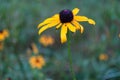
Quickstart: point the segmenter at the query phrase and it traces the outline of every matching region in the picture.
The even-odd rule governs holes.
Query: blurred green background
[[[55,28],[50,29],[44,32],[43,34],[51,35],[55,39],[55,43],[51,46],[45,47],[37,40],[41,37],[38,34],[38,32],[37,25],[44,20],[49,17],[50,17],[64,9],[69,9],[71,10],[77,7],[78,8],[80,9],[79,15],[83,15],[96,21],[96,26],[90,25],[87,22],[81,23],[84,26],[85,30],[83,34],[79,33],[79,31],[74,34],[71,34],[72,39],[71,40],[72,44],[71,45],[71,49],[73,60],[73,66],[77,79],[78,80],[120,80],[120,36],[119,38],[120,30],[120,0],[46,0],[0,0],[0,30],[6,29],[10,30],[9,31],[10,36],[4,41],[4,46],[3,50],[0,51],[0,80],[72,80],[71,74],[70,74],[68,58],[67,53],[67,43],[65,44],[60,44],[60,38],[59,34],[60,30],[56,30]],[[34,54],[27,54],[27,50],[32,42],[34,42],[38,48],[39,50],[39,54],[44,56],[42,57],[44,57],[46,61],[46,65],[41,69],[32,69],[29,63],[29,58]],[[100,58],[101,54],[103,54],[107,56],[107,58],[103,59]]]

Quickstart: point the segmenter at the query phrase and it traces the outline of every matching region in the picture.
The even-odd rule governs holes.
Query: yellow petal
[[[61,23],[57,25],[56,28],[56,29],[61,28],[59,27],[63,24]]]
[[[47,29],[55,26],[56,25],[60,23],[58,22],[52,22],[49,24],[44,26],[40,29],[39,30],[38,34],[40,34]]]
[[[47,19],[38,25],[38,29],[39,28],[44,25],[49,23],[55,18],[49,18]]]
[[[78,8],[74,8],[72,11],[73,15],[76,15],[79,11],[79,9]]]
[[[83,33],[84,31],[84,27],[83,26],[79,24],[80,26],[80,32]]]
[[[74,16],[74,20],[78,21],[82,21],[80,22],[84,21],[88,21],[89,24],[91,24],[95,25],[95,21],[91,19],[86,18],[88,17],[82,16]]]
[[[75,26],[74,26],[70,23],[65,23],[66,27],[67,26],[70,31],[75,32],[76,32],[76,30]]]
[[[91,24],[95,25],[95,21],[91,19],[88,20],[89,24]]]
[[[54,14],[56,15],[52,16],[54,18],[59,18],[59,14]]]
[[[38,34],[40,35],[42,32],[49,28],[49,25],[45,25],[47,26],[44,26],[40,29],[39,30]]]
[[[78,22],[73,20],[72,23],[76,28],[76,29],[80,30],[81,33],[83,33],[84,29],[84,27],[78,23]]]
[[[39,28],[44,25],[51,23],[53,21],[59,21],[60,23],[59,19],[59,15],[57,14],[53,16],[52,17],[47,19],[38,25],[38,29]]]
[[[88,21],[88,18],[84,16],[74,16],[74,19],[77,21]]]
[[[0,41],[1,41],[5,40],[5,36],[4,35],[0,33]]]
[[[67,25],[66,27],[64,23],[61,29],[61,43],[65,43],[67,40],[66,33],[67,35]]]
[[[73,20],[72,23],[76,28],[76,29],[80,29],[80,26],[78,22]]]

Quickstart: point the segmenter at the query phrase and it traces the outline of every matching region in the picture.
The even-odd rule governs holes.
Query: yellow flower
[[[0,41],[4,41],[6,37],[10,36],[9,35],[9,34],[8,30],[4,29],[5,30],[0,30]]]
[[[32,67],[32,68],[36,68],[41,69],[45,64],[45,59],[41,56],[32,56],[29,60],[29,62]]]
[[[46,46],[51,45],[54,43],[54,39],[50,36],[46,35],[42,35],[39,39],[39,41],[42,45],[46,47]]]
[[[61,43],[65,43],[67,41],[67,37],[66,36],[68,28],[71,32],[76,32],[76,30],[80,30],[81,33],[83,33],[84,29],[82,25],[77,22],[82,22],[86,21],[90,24],[91,24],[95,25],[95,21],[84,16],[78,16],[77,14],[79,11],[79,9],[77,8],[73,9],[72,11],[67,9],[63,10],[58,14],[56,14],[50,18],[47,19],[38,25],[38,28],[40,28],[38,33],[40,34],[44,31],[49,28],[51,28],[55,26],[56,26],[56,30],[57,29],[61,27],[61,34],[60,35],[61,39]]]
[[[0,42],[0,51],[3,50],[4,44],[3,46],[3,42]]]
[[[118,36],[120,39],[120,32]]]
[[[108,60],[108,55],[103,53],[104,54],[100,54],[99,59],[100,60],[104,61]]]
[[[33,52],[34,54],[38,54],[39,52],[39,51],[35,43],[31,43],[31,45],[30,45],[28,50],[27,48],[27,53],[30,54]]]

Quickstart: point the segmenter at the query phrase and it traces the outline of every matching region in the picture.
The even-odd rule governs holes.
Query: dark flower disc
[[[3,33],[3,30],[0,30],[0,33]]]
[[[73,14],[71,10],[66,9],[64,10],[63,10],[59,13],[60,17],[60,19],[61,23],[65,23],[70,22],[73,20]]]

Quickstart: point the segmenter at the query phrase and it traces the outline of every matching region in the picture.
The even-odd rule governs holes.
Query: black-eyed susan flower
[[[27,48],[27,53],[30,54],[33,52],[34,54],[38,54],[39,52],[38,48],[35,43],[31,43],[28,49]]]
[[[54,44],[54,40],[52,36],[48,35],[42,35],[39,39],[39,41],[42,45],[46,47],[47,46]]]
[[[32,68],[36,68],[41,69],[45,64],[45,58],[44,60],[43,56],[39,56],[41,55],[37,56],[32,56],[29,60],[29,62]]]
[[[0,41],[4,41],[6,37],[7,38],[9,35],[9,34],[8,30],[4,29],[5,30],[0,30]]]
[[[108,55],[104,53],[103,53],[99,55],[99,60],[104,61],[108,60]]]
[[[61,27],[61,31],[60,35],[61,39],[61,43],[63,43],[67,41],[67,37],[66,36],[68,28],[71,32],[76,32],[76,30],[80,30],[81,33],[83,33],[84,29],[82,25],[77,22],[82,22],[86,21],[90,24],[91,24],[95,25],[95,21],[84,16],[79,16],[77,15],[79,11],[79,9],[77,8],[73,9],[72,11],[68,9],[63,10],[58,14],[56,14],[50,18],[47,19],[38,25],[38,28],[40,28],[38,33],[40,34],[44,31],[49,28],[51,28],[55,26],[56,26],[56,30],[57,29]]]

